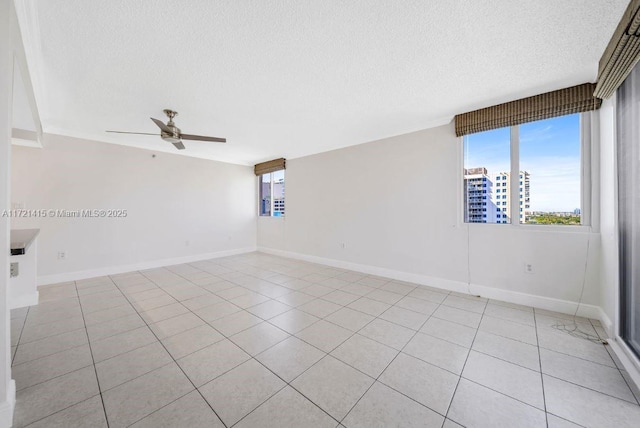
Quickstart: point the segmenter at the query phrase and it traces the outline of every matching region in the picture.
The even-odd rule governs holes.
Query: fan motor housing
[[[181,141],[179,137],[181,130],[175,126],[171,126],[172,131],[173,129],[173,134],[168,133],[163,131],[161,133],[161,138],[166,141],[173,143],[176,143]]]

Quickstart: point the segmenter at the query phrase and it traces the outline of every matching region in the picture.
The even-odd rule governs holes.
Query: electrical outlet
[[[340,245],[342,249],[346,249],[347,245],[346,247],[346,243],[341,243]]]
[[[527,273],[531,274],[534,273],[534,269],[533,264],[525,262],[524,265],[524,272]]]
[[[58,254],[58,259],[61,260],[66,260],[67,258],[67,252],[65,251],[59,251]]]
[[[10,263],[10,276],[11,278],[16,277],[19,275],[19,263],[17,262],[12,262],[14,263]]]

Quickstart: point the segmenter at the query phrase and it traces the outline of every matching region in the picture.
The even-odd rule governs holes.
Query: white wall
[[[260,218],[258,222],[258,248],[284,251],[289,255],[315,260],[335,261],[337,265],[358,268],[437,286],[465,290],[467,281],[474,285],[472,291],[488,296],[570,312],[574,310],[582,290],[589,239],[589,262],[583,301],[588,305],[599,305],[599,234],[591,233],[585,228],[553,226],[514,226],[462,223],[462,145],[451,124],[436,128],[288,161],[286,173],[286,218]],[[535,273],[524,273],[524,262],[533,264]],[[588,315],[597,317],[597,308],[591,307]]]
[[[123,218],[17,218],[11,223],[14,228],[40,228],[38,252],[38,272],[42,284],[156,263],[166,263],[179,258],[196,258],[202,255],[255,248],[257,211],[256,206],[255,177],[250,167],[161,153],[154,158],[151,151],[45,134],[45,149],[18,147],[13,149],[12,203],[24,205],[26,209],[126,209],[128,216]],[[59,251],[67,251],[67,260],[58,260]]]

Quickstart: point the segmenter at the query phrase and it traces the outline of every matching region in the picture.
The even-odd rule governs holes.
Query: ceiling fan
[[[111,133],[131,134],[144,135],[160,135],[162,139],[171,143],[178,149],[181,150],[186,149],[181,140],[192,140],[212,142],[227,143],[225,138],[202,136],[182,133],[180,129],[174,124],[173,119],[178,113],[175,111],[168,109],[163,110],[169,119],[166,125],[160,119],[150,118],[160,129],[160,134],[119,131],[105,131]]]

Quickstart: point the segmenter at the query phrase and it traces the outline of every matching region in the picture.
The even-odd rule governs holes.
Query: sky
[[[580,206],[580,114],[574,114],[520,125],[520,169],[530,173],[530,203],[532,211],[572,211]],[[465,168],[486,167],[489,174],[506,171],[510,171],[510,131],[508,127],[470,135],[465,138],[464,162]]]

